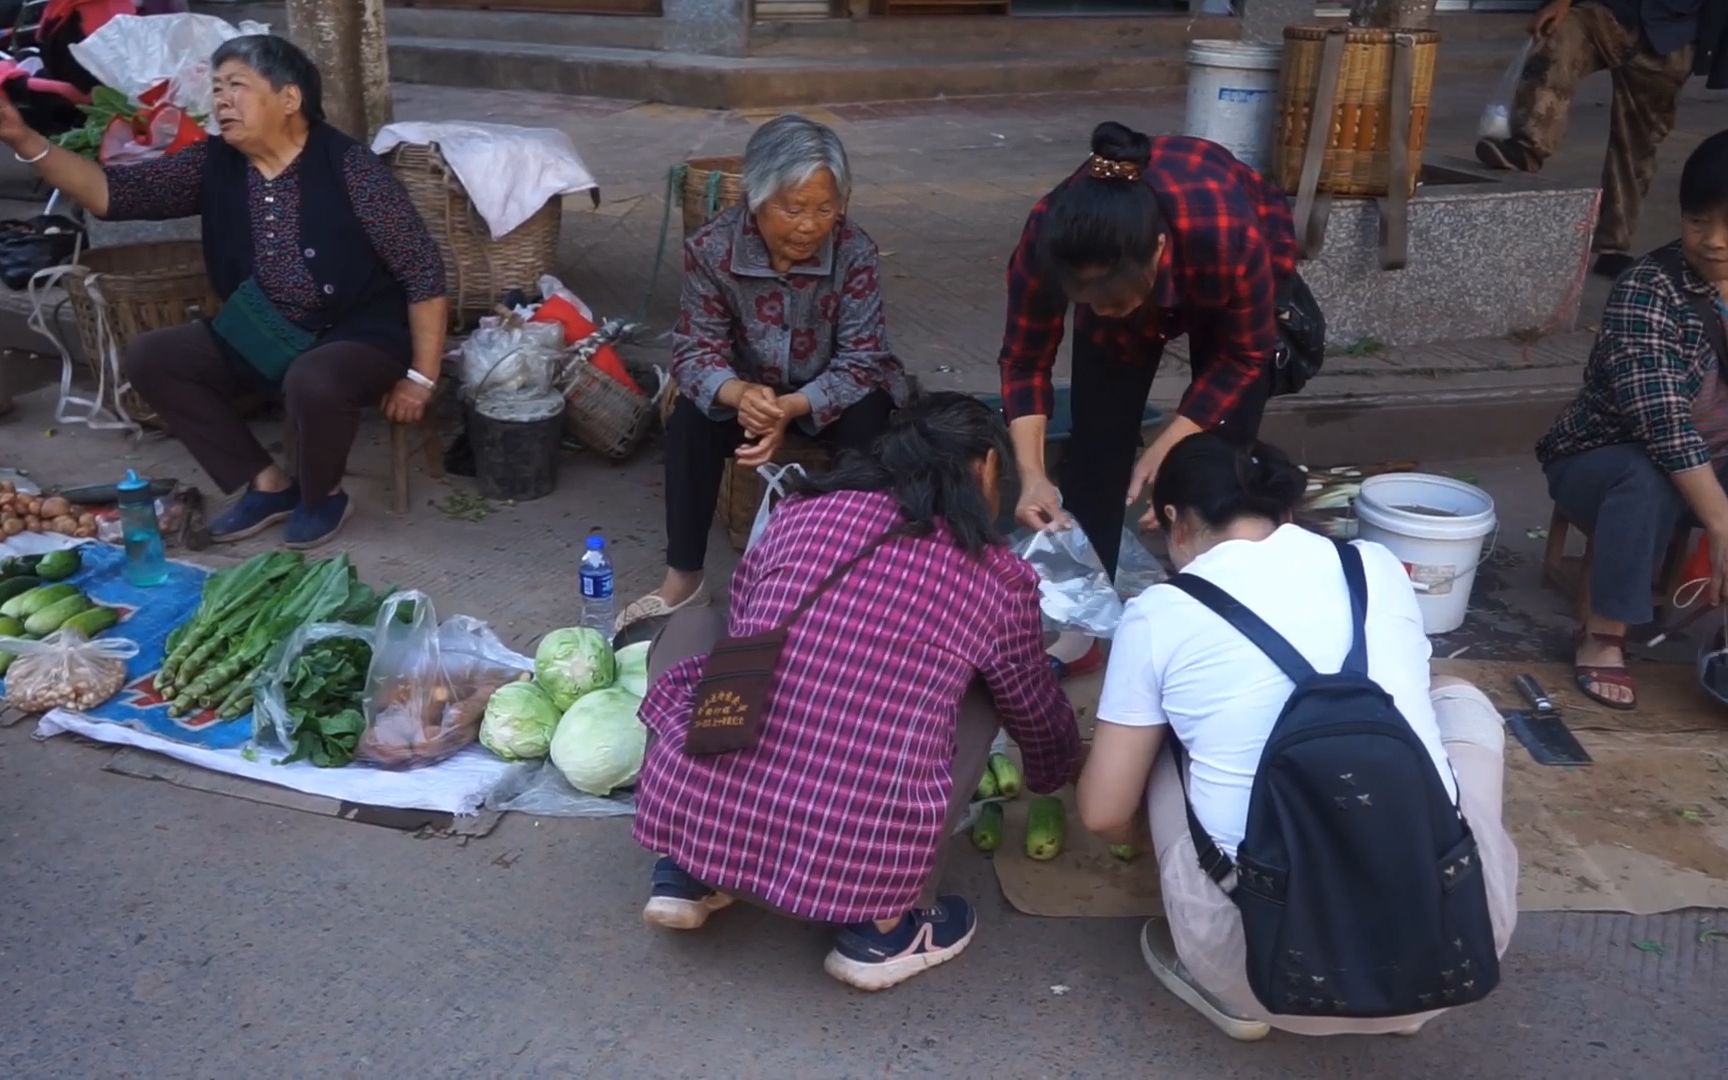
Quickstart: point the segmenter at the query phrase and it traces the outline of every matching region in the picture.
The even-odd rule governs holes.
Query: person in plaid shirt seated
[[[1728,501],[1723,478],[1728,467],[1728,355],[1722,355],[1728,311],[1728,134],[1725,130],[1703,141],[1685,164],[1680,182],[1681,240],[1639,260],[1619,279],[1609,298],[1579,394],[1536,448],[1556,504],[1593,537],[1586,622],[1579,631],[1575,657],[1576,679],[1583,693],[1609,708],[1628,710],[1636,706],[1636,685],[1626,666],[1625,644],[1628,627],[1649,623],[1654,617],[1650,584],[1677,527],[1702,527],[1708,533],[1711,567],[1703,598],[1715,605],[1728,595]]]
[[[944,392],[902,408],[869,455],[853,455],[782,503],[736,570],[727,625],[709,609],[689,608],[671,618],[649,656],[651,686],[640,715],[652,734],[636,794],[635,840],[658,856],[644,918],[651,926],[692,931],[739,896],[782,914],[841,927],[824,967],[836,979],[863,990],[883,990],[958,955],[972,939],[977,917],[963,897],[938,894],[940,851],[964,818],[1000,725],[1021,749],[1027,787],[1047,794],[1073,779],[1082,750],[1073,710],[1044,657],[1037,574],[998,537],[999,478],[1010,454],[1006,430],[997,411],[965,395]],[[790,624],[754,746],[722,753],[688,754],[684,744],[707,655],[721,638],[761,634]]]
[[[1149,137],[1109,121],[1093,131],[1091,157],[1033,208],[1009,264],[1007,326],[999,358],[1003,401],[1020,470],[1021,493],[1015,516],[1028,527],[1069,526],[1072,513],[1110,573],[1114,573],[1127,504],[1139,499],[1170,448],[1187,435],[1214,429],[1238,444],[1255,438],[1270,391],[1272,365],[1280,343],[1277,319],[1279,287],[1295,277],[1296,245],[1287,196],[1217,144],[1191,137]],[[1190,341],[1192,379],[1172,421],[1138,457],[1145,405],[1166,344],[1186,332]],[[1073,433],[1065,457],[1061,492],[1045,472],[1044,443],[1055,400],[1052,374],[1069,306],[1075,309],[1072,384]],[[1095,644],[1085,656],[1061,655],[1069,640],[1052,650],[1074,674],[1102,663]],[[1141,527],[1158,528],[1149,510]]]

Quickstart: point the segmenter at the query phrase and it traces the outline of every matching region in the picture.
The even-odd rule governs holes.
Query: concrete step
[[[390,59],[393,78],[403,81],[490,89],[531,91],[664,102],[699,108],[743,109],[826,103],[985,95],[1176,87],[1182,85],[1186,71],[1179,56],[1144,54],[1101,58],[1095,53],[957,56],[934,65],[924,56],[824,58],[793,55],[734,58],[649,50],[391,37]]]
[[[950,54],[937,62],[920,52],[873,52],[857,55],[773,53],[734,58],[646,49],[391,35],[391,74],[399,81],[488,89],[526,91],[662,102],[697,108],[748,109],[819,104],[1013,94],[1177,88],[1186,84],[1186,65],[1181,48],[1138,48],[1120,52],[1030,50],[1011,53]],[[1477,77],[1502,71],[1510,47],[1499,41],[1464,41],[1441,53],[1441,78]]]

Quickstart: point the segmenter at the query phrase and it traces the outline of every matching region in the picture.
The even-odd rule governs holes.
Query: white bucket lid
[[[1493,531],[1496,521],[1494,501],[1488,493],[1473,485],[1446,477],[1419,473],[1393,473],[1369,478],[1363,482],[1356,504],[1356,515],[1360,521],[1387,531],[1422,539],[1477,539]],[[1419,512],[1406,507],[1421,507],[1445,512],[1440,514]]]
[[[1189,64],[1246,70],[1277,71],[1281,66],[1283,47],[1281,43],[1275,44],[1261,42],[1218,39],[1201,39],[1190,42],[1185,53]]]

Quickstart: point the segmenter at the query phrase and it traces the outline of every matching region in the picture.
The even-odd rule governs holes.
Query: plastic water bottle
[[[587,538],[585,551],[580,562],[580,585],[583,604],[582,625],[596,629],[610,639],[614,629],[614,567],[606,549],[606,537],[596,528]]]
[[[118,499],[126,558],[125,577],[135,587],[149,587],[164,584],[169,574],[154,499],[150,492],[149,482],[129,469],[124,480],[117,485]]]

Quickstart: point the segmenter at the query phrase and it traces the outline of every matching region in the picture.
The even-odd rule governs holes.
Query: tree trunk
[[[334,126],[364,143],[392,118],[383,0],[286,0],[288,35],[309,54],[321,71],[325,114]]]
[[[1354,26],[1392,28],[1425,28],[1430,26],[1437,0],[1352,0],[1349,22]]]

